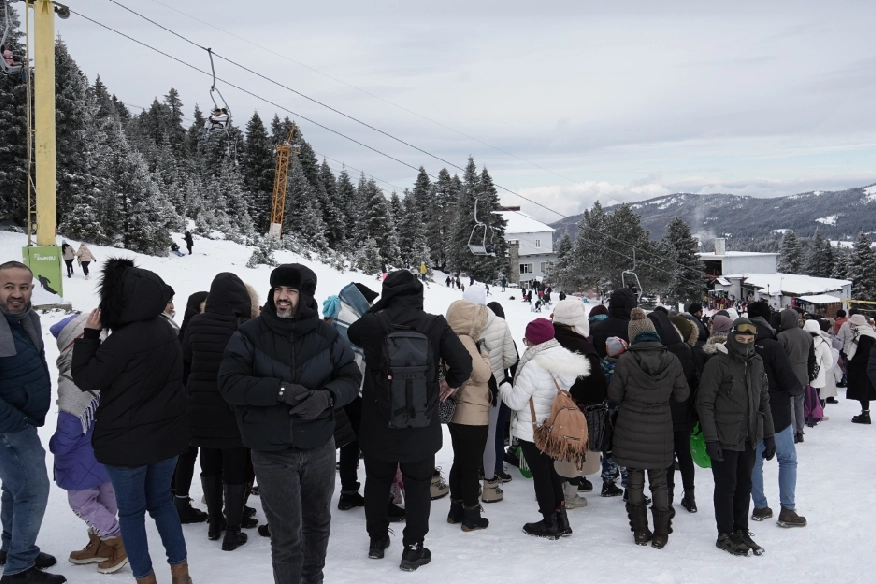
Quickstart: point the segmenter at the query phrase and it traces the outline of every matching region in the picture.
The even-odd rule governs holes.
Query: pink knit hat
[[[554,327],[550,320],[539,318],[532,321],[527,325],[524,338],[534,345],[539,345],[554,339],[555,335]]]

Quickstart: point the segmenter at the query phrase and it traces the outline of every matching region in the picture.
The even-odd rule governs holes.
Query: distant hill
[[[758,198],[728,194],[710,194],[706,195],[683,193],[668,195],[630,204],[642,218],[642,226],[649,230],[653,240],[663,236],[668,223],[677,215],[686,220],[694,234],[707,241],[717,237],[744,238],[760,238],[785,230],[793,230],[798,236],[809,237],[819,228],[825,237],[832,240],[852,240],[861,231],[876,232],[876,184],[868,187],[847,189],[842,191],[816,191],[775,198]],[[575,239],[582,214],[551,224],[557,230],[555,241],[566,231]],[[618,206],[614,205],[605,208],[609,212]]]

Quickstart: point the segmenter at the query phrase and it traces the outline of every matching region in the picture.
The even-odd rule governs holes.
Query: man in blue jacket
[[[2,483],[2,505],[0,509],[3,530],[0,563],[5,565],[0,584],[17,581],[56,584],[66,582],[66,578],[40,571],[55,564],[56,558],[41,552],[35,544],[45,511],[49,492],[49,482],[45,462],[45,453],[37,432],[37,427],[43,426],[51,401],[51,382],[45,358],[39,317],[30,304],[33,287],[33,274],[25,264],[15,261],[0,264],[0,354],[0,439],[3,443],[0,449],[0,479]]]

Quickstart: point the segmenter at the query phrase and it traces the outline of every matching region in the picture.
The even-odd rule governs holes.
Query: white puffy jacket
[[[512,434],[522,440],[533,442],[532,419],[529,401],[531,396],[533,400],[537,423],[542,424],[548,417],[557,394],[557,389],[554,383],[554,377],[562,389],[570,389],[578,376],[587,376],[590,372],[590,364],[586,357],[569,351],[557,344],[540,350],[541,345],[527,350],[537,353],[518,370],[514,386],[507,383],[503,384],[500,389],[502,401],[517,413],[512,422]]]
[[[810,381],[810,385],[815,388],[824,388],[827,384],[827,376],[833,374],[832,368],[836,365],[831,345],[824,337],[825,333],[821,333],[820,335],[814,338],[814,346],[816,362],[820,368],[818,375],[815,379]]]
[[[480,336],[485,342],[485,347],[488,352],[491,369],[497,383],[501,383],[504,377],[504,371],[514,365],[518,360],[517,350],[509,327],[505,319],[497,316],[489,309],[486,327]]]

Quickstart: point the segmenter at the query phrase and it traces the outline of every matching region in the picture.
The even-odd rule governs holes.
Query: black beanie
[[[696,302],[689,304],[689,313],[693,315],[694,314],[703,310],[703,305],[700,303]]]
[[[770,321],[771,313],[768,303],[760,301],[761,302],[748,303],[748,319],[759,318],[764,318],[768,322]]]
[[[354,283],[355,286],[360,292],[369,304],[373,304],[374,300],[379,297],[379,293],[376,292],[364,285],[359,283]]]

